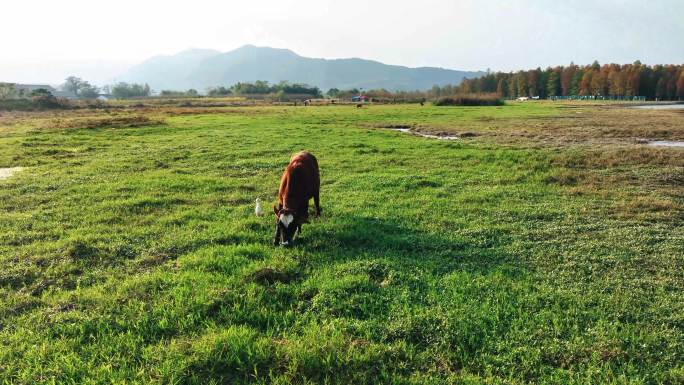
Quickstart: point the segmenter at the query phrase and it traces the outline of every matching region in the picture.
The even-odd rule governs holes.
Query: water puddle
[[[666,147],[684,147],[684,141],[651,141],[647,143],[651,146]]]
[[[20,167],[12,167],[10,168],[0,168],[0,180],[9,178],[10,177],[15,173],[20,171],[24,168]]]
[[[644,105],[634,106],[630,108],[639,109],[646,109],[659,110],[684,109],[684,104],[654,104],[650,105]]]
[[[440,135],[426,134],[415,131],[410,130],[412,129],[406,128],[391,128],[391,130],[422,137],[441,140],[455,140],[459,139],[459,137],[454,135]]]

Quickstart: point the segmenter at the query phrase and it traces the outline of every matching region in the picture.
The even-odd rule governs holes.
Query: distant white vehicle
[[[531,98],[527,97],[519,97],[515,100],[518,101],[527,101]]]

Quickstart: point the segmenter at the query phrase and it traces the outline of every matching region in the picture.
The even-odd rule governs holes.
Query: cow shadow
[[[337,216],[333,220],[324,217],[320,222],[304,226],[303,234],[297,240],[297,247],[320,255],[332,262],[344,262],[361,258],[368,259],[378,258],[406,267],[416,267],[434,275],[445,275],[455,270],[476,273],[485,273],[504,265],[517,266],[517,259],[506,251],[506,246],[511,243],[511,237],[509,233],[499,228],[455,229],[437,233],[424,231],[420,227],[379,217],[349,216],[345,217]]]

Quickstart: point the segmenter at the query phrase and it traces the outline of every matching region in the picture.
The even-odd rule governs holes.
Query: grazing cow
[[[356,106],[357,110],[358,108],[362,108],[363,105],[361,104],[357,104]]]
[[[309,200],[313,197],[316,210],[316,217],[320,216],[321,211],[319,198],[320,180],[319,168],[315,156],[307,152],[303,151],[293,155],[283,174],[281,181],[278,198],[278,205],[273,207],[276,218],[276,230],[273,244],[287,246],[292,244],[296,230],[300,233],[302,224],[308,222],[308,214]]]

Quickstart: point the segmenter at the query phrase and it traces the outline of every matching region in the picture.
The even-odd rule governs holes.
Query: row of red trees
[[[464,80],[459,86],[432,89],[431,94],[475,93],[496,93],[501,97],[512,98],[525,96],[546,98],[556,96],[607,96],[620,98],[625,97],[643,96],[651,100],[684,100],[684,65],[643,65],[638,61],[632,64],[621,65],[615,64],[606,64],[602,66],[597,62],[586,66],[578,66],[573,64],[551,68],[507,73],[499,72],[493,73],[477,78]]]

